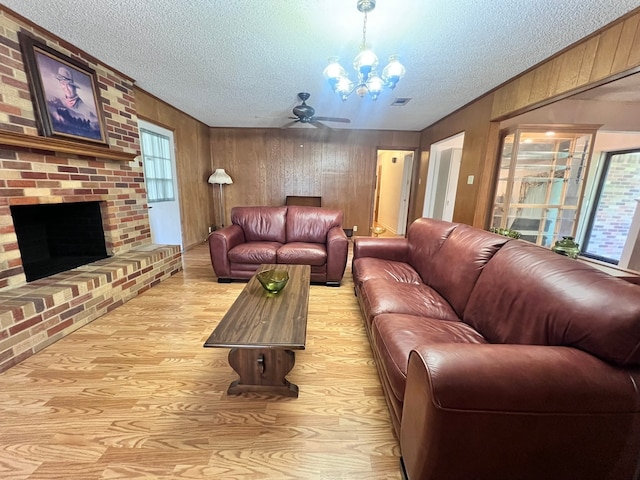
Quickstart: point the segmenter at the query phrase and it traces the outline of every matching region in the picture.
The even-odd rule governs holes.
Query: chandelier
[[[377,73],[378,59],[374,52],[367,48],[366,41],[367,14],[373,10],[376,4],[376,0],[358,0],[357,9],[364,14],[362,40],[359,54],[354,58],[353,66],[357,73],[358,78],[357,82],[352,82],[348,77],[345,70],[338,62],[338,57],[331,57],[323,73],[334,91],[345,101],[351,93],[356,92],[358,96],[363,97],[368,93],[375,101],[386,86],[392,90],[405,73],[405,68],[398,60],[397,54],[389,57],[389,62],[382,71],[381,77]]]

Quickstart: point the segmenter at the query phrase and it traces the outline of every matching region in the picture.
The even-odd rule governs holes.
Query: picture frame
[[[19,32],[18,36],[40,135],[94,143],[108,146],[108,139],[105,126],[105,119],[98,84],[97,76],[94,70],[79,61],[61,53],[23,32]]]

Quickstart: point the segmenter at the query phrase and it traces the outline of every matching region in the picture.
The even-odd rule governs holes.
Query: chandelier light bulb
[[[366,86],[373,100],[376,100],[380,93],[382,92],[385,85],[383,81],[380,77],[376,75],[372,75],[366,83]]]
[[[346,76],[346,72],[344,68],[338,63],[338,57],[329,57],[329,63],[325,69],[324,68],[323,74],[327,80],[343,77]]]
[[[378,64],[378,59],[374,52],[369,49],[364,49],[355,57],[353,65],[357,72],[362,76],[365,82],[370,73],[375,70]]]
[[[334,89],[341,96],[344,102],[349,95],[353,90],[354,87],[353,82],[350,81],[348,77],[342,75],[336,82]]]
[[[382,78],[385,83],[389,88],[393,89],[401,78],[403,78],[405,72],[405,68],[399,61],[397,55],[393,55],[389,57],[389,62],[383,70],[382,74]]]

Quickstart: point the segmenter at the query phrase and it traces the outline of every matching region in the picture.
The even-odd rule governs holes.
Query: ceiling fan
[[[303,102],[299,105],[294,107],[292,111],[295,116],[289,118],[293,120],[284,126],[283,129],[296,123],[307,123],[320,128],[330,128],[320,122],[324,122],[328,121],[331,122],[350,123],[349,119],[344,118],[315,116],[315,109],[309,105],[306,104],[306,100],[310,98],[310,93],[304,92],[298,93],[298,98]]]

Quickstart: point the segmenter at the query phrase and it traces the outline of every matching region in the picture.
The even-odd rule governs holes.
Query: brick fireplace
[[[139,144],[133,80],[18,17],[0,5],[0,373],[34,353],[125,302],[181,269],[180,247],[152,245],[142,164],[138,156]],[[109,146],[76,145],[73,141],[46,138],[39,135],[17,35],[20,30],[26,31],[62,53],[80,60],[96,71],[109,140]],[[21,250],[43,248],[20,245],[18,233],[22,228],[22,220],[14,221],[15,212],[25,206],[46,206],[74,204],[92,202],[99,206],[106,258],[78,267],[28,282]],[[74,216],[69,226],[84,220]]]
[[[105,202],[72,202],[66,203],[23,205],[15,205],[10,208],[21,257],[22,264],[27,282],[43,278],[103,259],[108,257],[106,252],[104,232],[102,224],[101,205]]]

